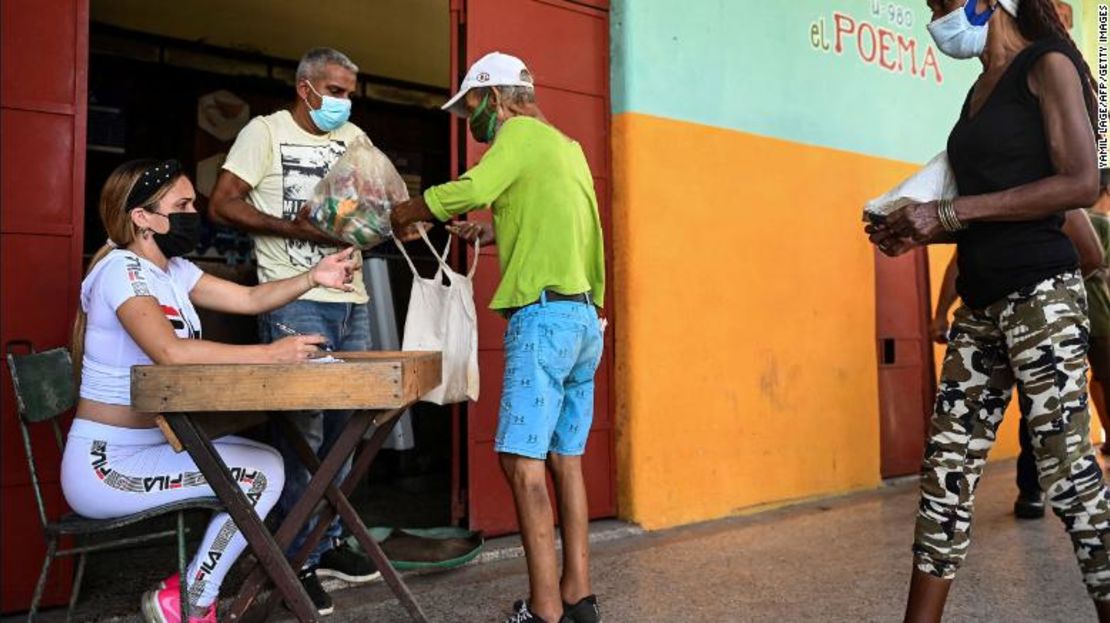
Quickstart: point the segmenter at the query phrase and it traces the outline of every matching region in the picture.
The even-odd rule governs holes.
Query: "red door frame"
[[[452,443],[453,450],[451,480],[451,520],[454,525],[460,524],[467,514],[468,489],[464,476],[466,472],[466,447],[464,419],[468,411],[465,406],[453,405],[451,409]],[[450,88],[452,93],[457,92],[461,77],[460,60],[464,55],[462,51],[462,26],[465,16],[464,0],[450,0],[449,10],[450,14],[449,22]],[[452,176],[461,174],[460,159],[462,151],[460,137],[461,125],[455,116],[451,115],[449,126],[449,170]],[[462,262],[457,245],[453,250],[456,266]]]
[[[898,258],[889,258],[876,251],[876,319],[880,422],[880,460],[881,477],[888,478],[913,474],[919,470],[928,431],[936,389],[934,351],[929,330],[931,295],[928,255],[926,249],[919,249]]]
[[[559,127],[583,144],[593,169],[605,239],[607,266],[612,266],[612,243],[610,223],[611,188],[609,50],[608,0],[452,0],[451,65],[453,91],[466,67],[482,55],[494,49],[521,56],[534,72],[542,108]],[[492,449],[492,424],[496,421],[503,356],[500,344],[506,322],[485,308],[496,280],[496,249],[483,249],[483,264],[475,284],[479,314],[479,358],[482,374],[481,401],[467,405],[465,433],[455,417],[453,426],[458,451],[465,453],[465,463],[456,460],[459,472],[452,477],[457,502],[464,498],[470,527],[493,535],[517,531],[512,502]],[[598,375],[594,425],[584,461],[591,519],[616,515],[616,495],[613,367],[613,284],[610,271],[607,286],[607,316],[611,327],[606,334],[605,353]],[[529,11],[533,18],[540,13],[594,34],[585,44],[579,39],[579,48],[596,50],[586,61],[597,63],[592,67],[578,67],[579,72],[596,76],[595,90],[550,83],[543,66],[553,60],[564,64],[568,62],[566,41],[553,39],[551,21],[525,18]],[[453,118],[451,132],[452,171],[459,173],[477,161],[484,150],[465,133],[466,125]],[[558,114],[557,99],[576,98],[599,107],[580,115]],[[496,40],[481,41],[481,33],[500,32]],[[489,221],[489,212],[477,212],[471,218]],[[462,503],[455,503],[455,518],[462,517]]]
[[[16,340],[29,340],[41,349],[66,345],[80,285],[83,242],[89,0],[71,0],[45,3],[37,0],[4,0],[0,5],[0,177],[0,288],[1,292],[0,342],[5,346]],[[27,609],[45,549],[20,438],[6,361],[0,374],[0,426],[3,457],[0,478],[3,519],[0,528],[0,575],[3,579],[0,612]],[[49,430],[39,430],[33,440],[48,512],[55,518],[66,510],[58,482],[60,459]],[[71,566],[67,558],[54,565],[43,601],[44,606],[66,603],[71,585]]]

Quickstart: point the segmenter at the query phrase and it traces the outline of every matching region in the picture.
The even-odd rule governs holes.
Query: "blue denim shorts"
[[[583,455],[593,418],[595,377],[602,353],[602,335],[599,318],[593,306],[576,302],[546,302],[522,308],[512,316],[504,338],[505,354],[505,370],[494,451],[545,460],[549,452],[571,456]]]

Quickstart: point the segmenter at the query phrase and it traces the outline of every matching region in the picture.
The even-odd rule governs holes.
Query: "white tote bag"
[[[402,351],[442,351],[442,383],[420,399],[441,405],[479,399],[479,383],[477,323],[472,280],[478,265],[479,245],[475,244],[473,264],[466,275],[455,272],[446,263],[451,244],[450,236],[442,254],[437,252],[423,230],[420,235],[431,250],[439,265],[439,269],[432,280],[421,277],[403,245],[395,239],[396,244],[408,263],[413,274],[413,282],[404,331]],[[446,275],[448,284],[442,283]]]

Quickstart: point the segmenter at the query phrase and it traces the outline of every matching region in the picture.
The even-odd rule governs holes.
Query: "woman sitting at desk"
[[[180,500],[215,495],[189,455],[173,451],[154,422],[155,414],[138,412],[130,407],[130,367],[147,364],[300,362],[317,355],[322,336],[293,335],[267,345],[230,345],[201,340],[200,324],[194,306],[237,314],[257,314],[285,305],[317,285],[350,291],[353,274],[352,248],[327,257],[305,274],[249,288],[206,274],[181,256],[196,247],[200,224],[192,185],[176,161],[139,160],[123,164],[107,178],[98,207],[110,241],[93,259],[81,289],[81,305],[73,332],[73,358],[81,366],[80,399],[62,461],[62,490],[73,511],[90,518],[112,518]],[[188,571],[188,622],[214,623],[219,587],[229,568],[245,547],[245,541],[227,512],[214,515]],[[238,437],[223,437],[213,444],[263,518],[277,501],[284,481],[282,456],[268,446]],[[144,619],[159,623],[181,623],[179,578],[175,575],[142,597]]]

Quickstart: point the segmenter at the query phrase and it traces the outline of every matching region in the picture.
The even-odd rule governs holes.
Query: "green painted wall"
[[[938,53],[925,27],[931,16],[925,1],[845,0],[614,0],[612,17],[613,61],[613,112],[638,112],[908,162],[924,162],[942,149],[964,99],[981,66],[977,60],[957,61]],[[1083,24],[1084,4],[1074,0],[1075,24]]]

